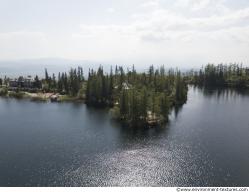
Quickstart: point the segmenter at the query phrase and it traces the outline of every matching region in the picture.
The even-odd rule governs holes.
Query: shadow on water
[[[118,130],[120,138],[120,142],[121,140],[124,144],[127,143],[135,143],[143,141],[146,141],[150,139],[154,139],[159,138],[163,133],[163,135],[167,134],[167,132],[169,128],[169,122],[163,125],[154,127],[130,127],[125,125],[119,124],[121,123],[113,119],[110,119],[110,125]]]
[[[181,111],[182,111],[183,105],[179,106],[177,106],[173,107],[172,112],[174,115],[174,119],[177,119],[178,116]]]
[[[193,86],[194,91],[198,90],[202,92],[204,96],[209,98],[214,97],[218,99],[227,99],[231,97],[235,97],[236,95],[245,96],[249,96],[249,89],[239,88],[232,88],[222,87],[204,86]]]
[[[171,127],[171,123],[176,120],[178,116],[181,112],[184,105],[185,104],[182,105],[173,107],[170,111],[169,115],[169,119],[168,122],[164,123],[164,124],[153,127],[130,127],[121,123],[118,121],[112,118],[110,113],[108,114],[109,116],[110,123],[111,127],[115,127],[118,131],[120,135],[120,139],[125,143],[127,142],[132,143],[137,143],[143,141],[151,140],[155,140],[160,138],[162,137],[166,137],[169,132]],[[91,109],[93,113],[96,113],[95,109]],[[107,113],[107,110],[105,110],[105,113]]]

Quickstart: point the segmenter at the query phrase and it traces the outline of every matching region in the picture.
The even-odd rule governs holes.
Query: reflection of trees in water
[[[173,119],[169,118],[169,120],[166,124],[155,126],[157,127],[131,127],[121,123],[120,122],[115,120],[116,119],[111,119],[111,126],[117,128],[120,134],[120,141],[121,139],[123,143],[129,142],[130,143],[138,143],[138,141],[143,143],[144,142],[160,139],[162,135],[167,135],[170,130],[171,121],[177,118],[182,109],[183,105],[178,105],[180,106],[174,106],[171,110],[171,114],[173,118]]]
[[[177,119],[177,117],[179,113],[180,112],[181,112],[183,106],[181,104],[180,106],[176,106],[173,108],[174,114],[175,119]]]
[[[123,143],[127,143],[131,144],[131,143],[135,144],[136,143],[141,142],[141,143],[158,139],[162,135],[163,135],[167,134],[168,130],[168,129],[170,126],[170,122],[169,122],[165,125],[154,127],[131,127],[123,124],[123,125],[119,122],[113,119],[111,121],[111,126],[115,127],[119,131],[120,141]]]
[[[230,88],[220,87],[202,86],[194,86],[194,89],[198,88],[203,93],[205,97],[214,97],[218,99],[220,99],[229,100],[229,99],[237,97],[238,95],[243,96],[249,96],[249,89],[241,88]]]
[[[92,107],[85,105],[87,113],[86,111],[85,115],[87,119],[89,119],[93,120],[93,122],[97,124],[99,126],[103,126],[105,122],[106,123],[109,119],[109,109],[107,108],[100,108]]]
[[[82,107],[83,105],[84,107],[84,103],[80,102],[71,102],[73,103],[69,103],[73,106],[73,108],[77,109],[81,109]]]
[[[125,144],[126,143],[132,143],[134,144],[140,142],[146,142],[159,139],[163,135],[167,135],[170,127],[171,122],[171,118],[166,124],[155,126],[157,127],[131,127],[125,124],[119,123],[121,122],[114,119],[113,119],[110,113],[108,108],[98,108],[86,106],[87,114],[86,112],[87,118],[91,119],[94,118],[95,123],[100,125],[109,121],[105,126],[109,124],[112,128],[116,130],[116,133],[118,133],[120,142]],[[176,106],[171,109],[171,114],[176,118],[182,109],[182,105],[178,106]]]

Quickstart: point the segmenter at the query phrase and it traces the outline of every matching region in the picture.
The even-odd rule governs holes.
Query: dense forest
[[[36,75],[34,79],[30,80],[21,76],[19,78],[15,79],[11,79],[5,76],[4,79],[0,78],[0,84],[1,88],[3,86],[11,88],[11,82],[14,82],[13,81],[17,83],[14,87],[18,88],[17,91],[22,89],[25,90],[25,88],[31,88],[29,89],[33,91],[54,92],[62,94],[66,94],[74,96],[77,95],[82,87],[84,80],[83,70],[81,66],[77,68],[71,68],[69,72],[66,72],[60,73],[60,71],[56,77],[55,74],[49,75],[49,74],[46,68],[45,71],[44,78],[40,78]],[[32,83],[27,86],[21,84],[21,83],[26,81],[27,82],[28,81]]]
[[[53,91],[62,94],[64,94],[72,96],[81,96],[79,95],[84,93],[82,91],[84,80],[83,70],[82,67],[77,67],[79,68],[71,68],[71,71],[70,69],[69,73],[64,72],[60,73],[59,71],[57,78],[56,77],[54,73],[51,77],[48,73],[47,69],[45,69],[45,79],[42,80],[43,88],[44,91],[49,92]],[[80,91],[81,89],[81,93]]]
[[[50,75],[47,69],[45,69],[44,78],[40,78],[36,75],[33,80],[31,77],[27,78],[21,76],[15,79],[11,79],[5,76],[4,79],[0,79],[0,95],[2,96],[11,95],[19,98],[23,96],[25,92],[34,93],[41,93],[46,94],[44,93],[58,94],[65,97],[63,98],[74,99],[83,99],[84,93],[84,88],[85,80],[82,67],[76,68],[71,68],[69,72],[59,72],[57,76],[53,73],[54,74]]]
[[[107,106],[112,107],[112,113],[114,117],[124,123],[134,126],[143,126],[167,122],[170,108],[176,105],[181,105],[186,102],[187,96],[187,85],[183,77],[179,71],[170,70],[166,72],[165,68],[154,69],[152,65],[147,72],[141,73],[137,73],[134,67],[130,70],[125,71],[122,67],[117,67],[116,65],[115,72],[112,68],[109,74],[104,73],[102,66],[97,71],[91,70],[89,72],[86,91],[86,104],[92,106]]]
[[[80,67],[74,69],[72,68],[67,74],[66,72],[50,75],[45,68],[45,72],[43,80],[37,76],[32,80],[32,85],[26,86],[23,83],[28,80],[22,77],[14,80],[5,77],[4,80],[0,80],[1,85],[5,88],[1,88],[1,95],[6,94],[13,95],[20,98],[25,92],[52,93],[64,97],[84,100],[88,106],[101,107],[106,107],[110,108],[114,118],[126,124],[133,126],[157,125],[168,121],[168,115],[171,108],[175,106],[179,106],[186,102],[187,98],[187,88],[186,77],[183,77],[180,71],[171,69],[167,71],[163,66],[155,70],[154,66],[150,66],[146,72],[138,73],[134,67],[125,70],[120,66],[116,66],[114,70],[113,70],[112,66],[109,73],[105,73],[101,65],[96,71],[91,68],[88,73],[87,79],[84,78],[83,69]],[[13,80],[15,84],[13,88]]]
[[[168,121],[168,116],[171,108],[179,106],[185,103],[187,99],[187,83],[202,86],[229,87],[237,87],[242,88],[249,87],[249,68],[244,67],[240,64],[220,65],[209,64],[197,71],[191,70],[183,75],[180,71],[171,69],[167,70],[163,67],[156,68],[152,65],[144,72],[137,72],[134,66],[130,69],[125,69],[120,66],[111,67],[110,72],[105,72],[101,65],[97,70],[89,69],[88,75],[84,76],[82,67],[73,68],[68,72],[64,72],[50,75],[46,68],[43,79],[37,76],[32,80],[32,84],[28,88],[23,84],[27,79],[20,77],[14,80],[6,77],[0,80],[0,95],[10,95],[19,96],[26,92],[54,93],[62,97],[84,100],[88,106],[99,107],[109,107],[114,118],[125,124],[136,126],[157,125]],[[13,88],[13,80],[15,84]]]
[[[192,71],[188,73],[189,81],[190,83],[201,86],[230,87],[244,88],[249,87],[249,68],[243,67],[242,64],[231,64],[227,65],[221,64],[217,65],[209,64],[203,68],[198,71]]]
[[[133,127],[142,126],[149,126],[156,125],[167,122],[169,113],[172,107],[180,106],[186,102],[187,98],[187,84],[192,84],[200,86],[229,87],[233,87],[244,88],[249,87],[249,68],[243,67],[242,64],[218,65],[209,64],[197,71],[192,70],[183,74],[178,70],[171,69],[167,70],[163,67],[156,68],[152,65],[144,72],[137,72],[135,67],[125,69],[120,66],[111,67],[110,72],[105,72],[101,65],[97,70],[89,69],[88,75],[84,76],[82,67],[75,68],[71,68],[69,72],[64,72],[50,75],[46,68],[43,79],[37,76],[33,79],[29,78],[20,77],[14,80],[6,77],[0,80],[0,96],[7,96],[21,97],[27,93],[41,93],[42,96],[48,93],[56,95],[62,100],[74,100],[79,99],[85,101],[87,106],[98,107],[108,107],[116,120]]]

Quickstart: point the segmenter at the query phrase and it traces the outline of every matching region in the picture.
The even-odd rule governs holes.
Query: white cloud
[[[247,25],[240,25],[244,22],[249,21],[249,8],[247,8],[222,15],[213,15],[209,17],[186,17],[183,15],[173,12],[169,10],[160,8],[149,13],[143,14],[131,23],[127,25],[81,25],[81,31],[78,33],[74,33],[72,37],[81,37],[98,39],[109,38],[110,41],[115,38],[120,39],[124,39],[131,38],[132,40],[136,39],[145,40],[156,40],[154,41],[177,39],[182,37],[186,38],[186,36],[190,37],[191,36],[195,37],[198,33],[203,35],[204,33],[208,37],[211,33],[216,34],[215,32],[220,31],[226,32],[231,28],[236,28],[241,29],[238,34],[234,36],[240,36],[244,28],[248,26],[249,23],[246,23]],[[210,1],[204,1],[209,3]]]
[[[225,5],[225,0],[176,0],[174,6],[178,8],[187,10],[195,12],[201,11],[203,13],[204,10],[204,13],[207,12],[214,14],[222,14],[228,11],[230,9],[226,6]]]
[[[74,30],[70,35],[64,33],[61,37],[37,32],[20,32],[0,34],[0,57],[10,57],[15,54],[27,56],[27,51],[31,56],[39,55],[60,56],[70,58],[100,60],[123,59],[134,61],[141,59],[148,61],[162,61],[160,62],[183,60],[182,62],[195,59],[200,61],[221,62],[225,60],[249,62],[248,49],[249,51],[249,7],[245,7],[240,9],[233,9],[227,5],[225,0],[177,0],[172,4],[164,4],[166,1],[158,0],[149,0],[139,5],[132,17],[129,15],[124,15],[132,19],[123,23],[109,21],[105,24],[96,22],[81,24],[78,31]],[[109,13],[114,13],[118,7],[112,6],[105,11]],[[23,45],[30,48],[26,49],[19,45]],[[118,8],[120,14],[122,10]],[[7,47],[8,51],[3,49]]]
[[[249,48],[249,21],[249,8],[233,11],[226,9],[222,0],[215,6],[222,7],[226,11],[219,13],[201,17],[189,14],[188,16],[183,12],[181,13],[168,8],[163,8],[159,6],[159,1],[148,1],[142,5],[148,7],[154,6],[150,12],[141,13],[136,15],[133,22],[126,25],[81,25],[81,32],[73,34],[73,38],[85,43],[96,46],[90,49],[97,52],[106,58],[117,57],[124,57],[125,53],[135,56],[136,54],[145,57],[160,57],[163,59],[180,56],[192,57],[198,55],[207,58],[211,58],[216,57],[208,55],[211,53],[215,55],[221,54],[223,59],[232,57],[237,58],[236,54],[239,55],[237,51],[231,54],[232,50],[241,49],[241,53],[245,53],[245,49]],[[215,2],[212,0],[203,0],[199,1],[193,0],[178,0],[174,6],[191,6],[190,11],[195,12],[202,9],[209,8]],[[217,7],[213,7],[213,11],[218,10]],[[170,53],[170,56],[165,54],[166,51]],[[229,52],[229,56],[225,55]],[[221,58],[220,56],[215,59]]]
[[[108,8],[106,11],[109,13],[113,13],[117,11],[112,7]]]
[[[157,8],[161,5],[159,5],[159,0],[152,0],[144,2],[141,6],[145,8]]]

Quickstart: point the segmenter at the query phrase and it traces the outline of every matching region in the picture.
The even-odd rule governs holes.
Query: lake
[[[249,186],[249,93],[228,89],[221,90],[203,89],[189,87],[188,100],[182,108],[172,111],[169,122],[166,126],[159,128],[135,130],[123,127],[111,120],[108,110],[99,110],[87,107],[83,104],[75,103],[43,103],[20,100],[0,98],[0,186]]]

